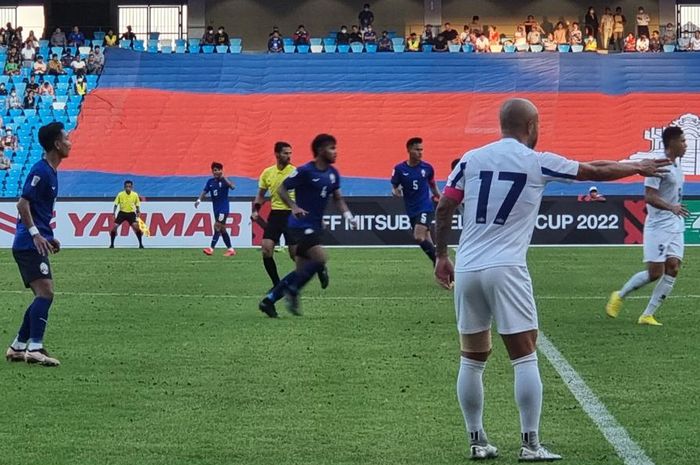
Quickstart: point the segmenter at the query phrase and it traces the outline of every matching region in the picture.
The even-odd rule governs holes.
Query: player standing
[[[681,203],[684,178],[680,160],[686,152],[687,146],[684,134],[680,127],[666,127],[662,133],[665,155],[672,163],[668,172],[662,178],[646,178],[645,183],[645,198],[648,212],[644,227],[644,261],[647,265],[647,270],[639,272],[631,277],[620,291],[613,292],[606,307],[606,314],[613,318],[617,317],[623,305],[623,300],[627,295],[651,282],[659,280],[653,291],[652,295],[646,308],[638,320],[638,324],[656,326],[662,326],[654,317],[656,311],[671,292],[680,269],[684,253],[684,220],[690,213]]]
[[[523,99],[511,99],[504,103],[500,112],[501,140],[466,153],[451,174],[437,210],[436,242],[437,248],[436,278],[445,287],[451,287],[455,278],[453,265],[448,257],[448,241],[454,213],[460,203],[464,204],[463,229],[458,246],[455,291],[455,305],[461,350],[461,359],[457,385],[457,393],[469,436],[471,459],[495,458],[499,452],[488,441],[483,425],[484,394],[482,377],[491,348],[491,326],[494,319],[507,349],[515,374],[515,397],[520,413],[522,445],[518,456],[521,461],[545,461],[558,460],[562,457],[549,451],[539,443],[539,426],[542,401],[542,389],[536,351],[538,321],[526,256],[545,186],[551,181],[596,180],[613,180],[637,174],[654,177],[662,172],[660,167],[668,164],[668,160],[644,160],[632,163],[603,161],[580,163],[550,153],[534,151],[538,136],[538,111],[532,103]]]
[[[423,139],[415,137],[407,141],[406,146],[408,153],[408,160],[395,166],[391,178],[393,196],[403,197],[407,214],[409,217],[415,241],[434,264],[435,260],[435,247],[431,237],[430,230],[434,217],[434,200],[440,199],[440,193],[435,182],[433,167],[422,160],[423,154]]]
[[[45,157],[34,165],[27,176],[20,199],[17,205],[19,216],[12,251],[25,287],[31,288],[35,298],[25,312],[23,320],[16,337],[6,352],[6,360],[15,362],[23,361],[44,366],[60,366],[59,360],[50,356],[43,346],[43,339],[54,294],[51,270],[48,254],[60,252],[60,243],[53,235],[51,224],[58,187],[57,169],[63,159],[69,156],[71,145],[62,123],[54,122],[39,128],[38,139],[45,152]]]
[[[127,222],[133,229],[137,237],[139,244],[139,248],[144,249],[142,238],[143,234],[139,226],[138,219],[140,212],[140,200],[139,196],[133,189],[133,182],[129,180],[124,182],[124,190],[118,193],[114,201],[114,212],[115,220],[113,228],[110,232],[111,243],[109,248],[114,248],[118,228],[122,223]]]
[[[226,225],[230,211],[229,198],[229,190],[235,189],[235,185],[227,178],[223,175],[223,164],[216,162],[212,162],[211,167],[213,177],[208,180],[199,198],[194,202],[197,209],[208,193],[211,196],[215,222],[213,235],[210,247],[204,249],[203,252],[207,255],[213,255],[215,246],[221,236],[228,250],[223,255],[228,257],[236,255],[236,251],[231,245],[231,240]]]
[[[350,225],[354,228],[355,220],[340,192],[340,175],[333,165],[337,158],[336,140],[333,136],[326,134],[319,134],[313,141],[311,146],[314,160],[300,167],[284,180],[278,191],[281,199],[291,210],[289,221],[290,234],[296,244],[296,252],[295,257],[296,269],[283,278],[265,297],[259,304],[259,309],[271,318],[278,317],[274,304],[285,295],[288,297],[289,311],[300,316],[298,299],[300,291],[314,275],[322,271],[327,261],[327,255],[322,245],[323,215],[330,197],[334,199],[339,209]],[[290,190],[295,190],[296,201],[291,199]]]

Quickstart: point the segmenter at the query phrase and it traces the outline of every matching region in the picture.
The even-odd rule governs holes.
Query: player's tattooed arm
[[[289,194],[289,190],[285,186],[283,182],[278,189],[278,193],[281,199],[291,210],[293,215],[297,217],[302,217],[309,213],[298,206],[291,198]]]
[[[645,202],[649,205],[661,210],[669,211],[678,216],[685,218],[689,216],[689,212],[685,206],[681,204],[671,204],[667,202],[659,195],[659,191],[651,187],[647,186],[645,189]]]

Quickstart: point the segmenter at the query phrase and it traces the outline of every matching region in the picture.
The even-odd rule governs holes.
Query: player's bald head
[[[505,101],[501,107],[499,116],[501,131],[503,136],[512,137],[533,148],[537,142],[538,122],[538,111],[535,105],[529,100],[520,98],[514,98]]]

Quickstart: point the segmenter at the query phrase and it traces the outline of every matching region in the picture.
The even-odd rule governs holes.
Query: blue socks
[[[273,302],[279,301],[283,296],[286,290],[296,295],[318,272],[322,271],[325,265],[319,262],[311,261],[304,265],[302,269],[298,271],[293,271],[286,276],[268,293],[266,297]]]
[[[297,275],[296,271],[292,271],[278,282],[272,290],[268,293],[266,297],[274,303],[280,300],[284,295],[285,291],[288,287],[290,282],[295,281]]]
[[[21,343],[26,343],[30,336],[30,316],[32,308],[34,301],[26,310],[24,315],[22,324],[17,334],[17,341]]]
[[[40,297],[36,297],[30,308],[29,317],[30,322],[29,335],[30,342],[40,344],[43,340],[45,330],[47,325],[49,309],[52,303],[52,300]]]
[[[227,248],[231,249],[231,242],[230,237],[227,231],[225,230],[219,234],[221,235],[221,236]]]
[[[430,258],[433,263],[434,265],[436,261],[436,253],[434,244],[430,241],[429,240],[425,240],[421,242],[420,241],[419,245],[426,255]]]
[[[215,231],[213,237],[212,236],[211,247],[212,249],[215,248],[215,247],[218,242],[220,237],[220,233],[217,231]]]

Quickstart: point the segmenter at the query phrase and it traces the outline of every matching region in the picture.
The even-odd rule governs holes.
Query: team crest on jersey
[[[34,175],[31,181],[31,185],[32,187],[36,187],[40,181],[40,176]]]
[[[425,169],[421,169],[421,173],[422,177],[426,177],[426,173]]]
[[[329,176],[331,183],[335,183],[336,182],[336,178],[334,174],[332,173],[331,172]]]
[[[47,264],[45,263],[41,263],[39,269],[40,267],[40,270],[41,274],[46,275],[50,274],[49,273],[49,268]]]
[[[675,126],[679,127],[683,130],[687,144],[687,150],[685,155],[681,160],[681,167],[684,174],[693,176],[700,175],[700,116],[688,113],[682,115],[677,119],[669,123],[668,126]],[[662,133],[665,127],[653,127],[644,131],[644,139],[650,142],[650,150],[646,152],[638,152],[628,157],[632,160],[636,160],[648,158],[662,158],[664,155],[664,150],[662,138]]]

